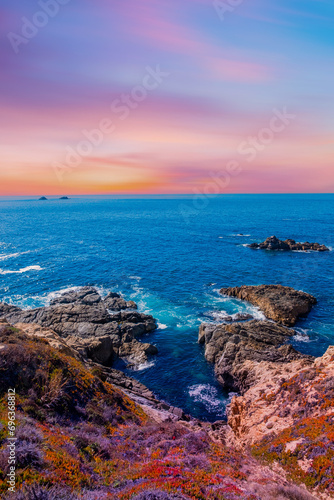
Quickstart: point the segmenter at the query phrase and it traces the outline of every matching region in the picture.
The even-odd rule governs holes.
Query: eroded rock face
[[[85,287],[78,290],[67,292],[53,300],[48,307],[26,310],[6,304],[0,304],[0,316],[12,323],[36,324],[46,329],[50,329],[63,338],[69,339],[68,343],[85,356],[99,363],[110,366],[116,358],[121,358],[133,365],[145,363],[150,355],[157,353],[157,348],[150,344],[143,344],[136,339],[141,335],[156,330],[156,321],[152,316],[143,314],[131,309],[135,309],[136,304],[127,302],[117,294],[110,294],[104,301],[95,288]],[[109,311],[110,300],[116,300],[118,305],[118,312]]]
[[[266,317],[286,326],[293,326],[299,317],[307,315],[311,309],[317,302],[316,298],[309,294],[304,292],[298,291],[292,288],[279,285],[261,285],[257,286],[245,286],[230,288],[222,288],[220,291],[221,294],[245,300],[260,308],[266,316]]]
[[[285,447],[281,451],[295,452],[297,448],[305,447],[305,451],[309,447],[312,454],[312,437],[308,443],[308,438],[300,438],[298,431],[302,435],[304,429],[308,433],[314,419],[318,422],[329,420],[334,426],[334,349],[332,345],[322,357],[312,359],[298,359],[290,362],[278,364],[264,361],[260,362],[250,362],[248,368],[255,373],[255,383],[241,396],[234,397],[228,410],[228,422],[234,434],[242,445],[254,444],[261,441],[267,436],[277,436],[286,429],[296,429],[296,439],[290,441],[287,434]],[[325,434],[319,438],[324,444],[327,438]],[[297,422],[301,422],[300,431],[296,426]],[[319,449],[316,454],[321,453]]]
[[[307,242],[301,243],[296,241],[292,239],[280,240],[276,236],[272,236],[267,238],[264,242],[260,243],[253,243],[247,246],[251,248],[259,249],[276,250],[284,250],[313,251],[317,251],[322,252],[329,251],[329,248],[324,245],[317,243],[311,243]]]
[[[215,373],[218,380],[227,390],[244,393],[257,381],[257,374],[253,369],[252,363],[267,362],[281,364],[302,359],[308,362],[312,362],[312,357],[302,355],[286,342],[295,332],[287,328],[268,321],[259,321],[254,320],[247,322],[217,325],[209,324],[201,324],[198,341],[205,344],[205,356],[207,360],[215,365]]]

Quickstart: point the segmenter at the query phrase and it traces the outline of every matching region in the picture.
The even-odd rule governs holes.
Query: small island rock
[[[257,249],[277,250],[281,250],[308,251],[315,251],[322,252],[329,251],[329,248],[324,245],[317,243],[311,243],[307,242],[301,243],[296,241],[292,239],[280,240],[276,236],[272,236],[267,238],[264,242],[260,243],[253,243],[247,246],[250,248]]]

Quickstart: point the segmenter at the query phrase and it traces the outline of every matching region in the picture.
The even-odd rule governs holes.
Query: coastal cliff
[[[205,357],[209,362],[214,363],[217,380],[228,390],[237,392],[227,410],[228,420],[225,437],[227,443],[239,450],[250,450],[254,457],[266,463],[282,467],[291,479],[297,483],[303,483],[312,489],[317,498],[332,498],[334,494],[334,467],[333,463],[334,449],[334,346],[330,347],[322,357],[316,358],[299,353],[287,342],[296,332],[281,324],[295,324],[299,316],[307,314],[317,300],[310,295],[290,288],[277,285],[264,285],[221,289],[222,294],[246,300],[260,307],[267,316],[278,321],[249,321],[230,324],[202,324],[199,331],[199,342],[205,345]]]
[[[79,500],[106,499],[127,500],[305,500],[334,498],[333,475],[334,439],[334,346],[321,359],[303,355],[287,343],[294,331],[281,324],[255,320],[216,325],[201,325],[199,340],[205,344],[207,360],[214,363],[218,380],[227,388],[239,392],[232,399],[227,412],[227,420],[213,423],[202,422],[158,399],[142,384],[112,367],[114,356],[123,357],[122,343],[132,343],[144,331],[154,331],[155,319],[136,312],[136,306],[113,293],[104,299],[94,289],[86,288],[60,296],[47,307],[28,311],[6,305],[0,307],[0,495],[6,500]],[[6,479],[8,471],[6,415],[8,388],[16,388],[16,425],[17,492],[8,494]],[[123,356],[128,362],[142,361],[142,347],[138,356]],[[104,344],[106,336],[112,338],[111,344]]]

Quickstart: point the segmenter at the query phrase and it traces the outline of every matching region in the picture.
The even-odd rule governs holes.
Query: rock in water
[[[39,198],[39,201],[47,201],[47,198],[43,196],[44,197]]]
[[[150,344],[138,342],[137,337],[145,333],[151,332],[157,328],[156,321],[152,316],[129,310],[135,308],[137,304],[127,302],[118,296],[112,300],[118,300],[118,309],[116,313],[110,313],[107,307],[109,298],[106,303],[94,287],[85,287],[78,290],[67,292],[50,302],[50,306],[29,310],[22,310],[17,307],[6,304],[0,304],[0,316],[5,318],[12,323],[37,324],[44,328],[51,329],[61,337],[69,340],[68,344],[83,356],[110,367],[115,359],[121,358],[132,365],[137,365],[147,362],[149,356],[157,353],[157,348]]]
[[[292,239],[280,240],[276,236],[272,236],[267,238],[264,242],[260,243],[253,243],[247,246],[251,248],[259,249],[276,250],[287,250],[310,251],[309,250],[322,252],[329,251],[329,248],[324,245],[317,243],[311,243],[307,242],[301,243],[296,241]]]
[[[285,287],[281,285],[261,285],[257,286],[245,286],[230,288],[222,288],[220,291],[221,294],[245,300],[260,308],[266,316],[266,317],[284,325],[293,326],[299,317],[307,315],[311,309],[317,302],[316,298],[309,294],[294,289],[289,287]]]

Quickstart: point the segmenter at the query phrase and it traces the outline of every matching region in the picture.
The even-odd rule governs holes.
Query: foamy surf
[[[4,254],[0,255],[0,261],[3,261],[8,259],[17,257],[25,253],[28,253],[26,252],[22,252],[24,253],[20,253]]]
[[[312,341],[307,333],[307,330],[306,330],[299,328],[294,330],[296,331],[296,333],[293,337],[293,340],[297,342],[301,342],[308,343]]]
[[[42,267],[37,265],[38,266],[30,266],[23,268],[22,268],[19,270],[6,270],[0,269],[0,275],[15,274],[21,274],[30,271],[40,271],[44,269]]]
[[[155,365],[155,361],[149,361],[151,362],[146,362],[138,365],[136,366],[131,367],[131,370],[134,371],[142,371],[151,368]]]
[[[225,404],[219,399],[218,394],[218,389],[213,386],[209,384],[197,384],[189,387],[189,394],[191,398],[193,398],[196,403],[201,403],[205,406],[206,410],[210,412],[215,412],[219,416],[225,416]]]

